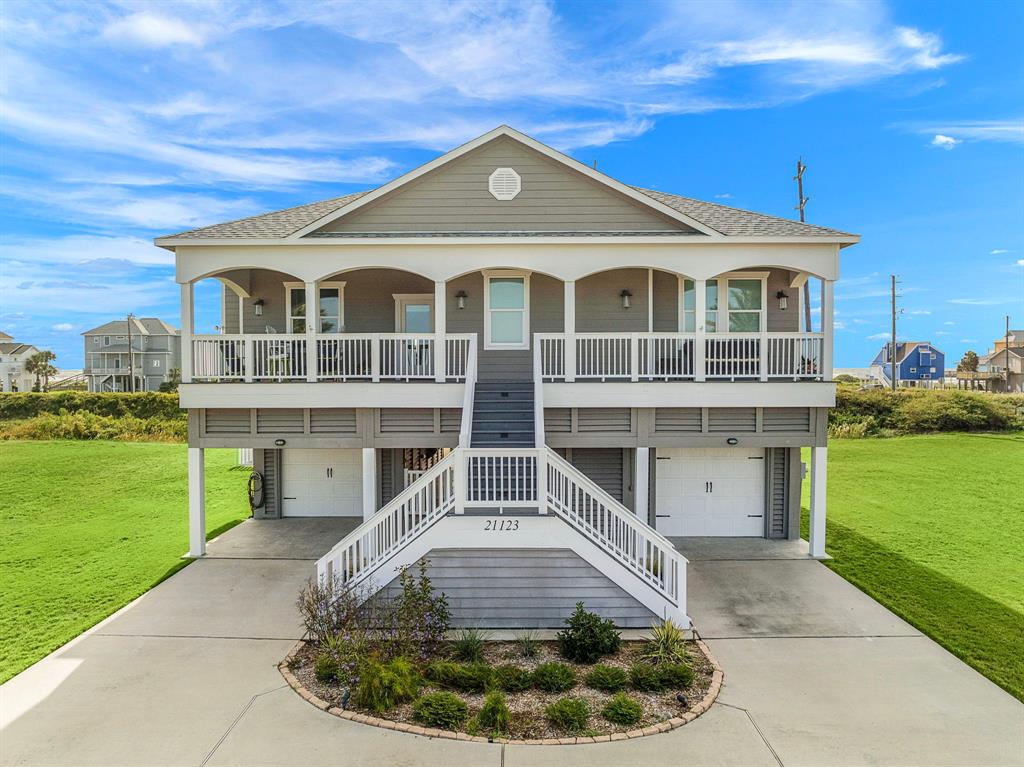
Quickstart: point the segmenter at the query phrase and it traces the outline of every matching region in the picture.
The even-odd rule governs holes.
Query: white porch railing
[[[340,542],[317,563],[318,576],[330,580],[337,579],[342,585],[356,584],[374,572],[379,565],[449,512],[455,508],[455,462],[462,459],[457,449],[425,472],[412,484]]]
[[[192,381],[261,381],[274,380],[335,381],[362,380],[376,381],[443,380],[465,381],[469,367],[469,350],[476,336],[447,334],[443,336],[444,356],[444,375],[438,377],[436,347],[438,336],[431,334],[347,334],[248,334],[192,336]],[[311,362],[306,350],[311,338],[315,345],[315,368],[310,376]]]
[[[541,378],[549,381],[600,380],[650,381],[655,380],[738,380],[799,379],[822,380],[824,367],[824,336],[820,333],[762,333],[750,334],[728,333],[704,335],[704,355],[698,355],[697,335],[693,333],[577,333],[573,334],[535,334],[538,351],[536,360]]]
[[[532,507],[540,514],[554,513],[599,549],[672,604],[681,607],[685,602],[686,559],[667,540],[548,447],[524,449],[490,450],[457,448],[317,561],[318,576],[354,585],[370,575],[405,546],[449,513],[459,514],[471,507]],[[630,583],[617,580],[628,592]]]

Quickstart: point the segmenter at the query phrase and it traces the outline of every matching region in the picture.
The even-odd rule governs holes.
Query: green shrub
[[[621,639],[612,622],[585,610],[583,602],[577,602],[575,612],[565,620],[567,628],[559,632],[557,636],[559,650],[563,657],[579,663],[593,663],[603,656],[615,653],[619,648]]]
[[[684,662],[651,664],[646,662],[640,662],[631,666],[629,674],[632,686],[638,690],[648,692],[659,692],[669,688],[681,689],[687,687],[692,682],[693,672],[688,663]]]
[[[440,691],[426,694],[413,703],[413,715],[416,720],[428,727],[446,730],[457,730],[465,721],[468,716],[468,708],[465,702],[457,696],[449,692]]]
[[[467,662],[478,662],[482,660],[483,656],[484,645],[487,635],[475,628],[468,628],[462,630],[452,644],[453,653],[458,659]]]
[[[503,694],[497,690],[487,694],[483,704],[477,716],[477,721],[480,728],[495,735],[503,735],[509,733],[510,719],[510,712]]]
[[[576,672],[568,665],[556,662],[550,662],[539,665],[534,671],[533,676],[534,687],[549,692],[563,692],[572,688],[576,683]]]
[[[658,692],[664,690],[667,686],[666,681],[660,671],[658,666],[644,662],[634,663],[630,668],[629,675],[631,685],[638,690],[648,692]]]
[[[314,665],[314,672],[316,679],[322,683],[331,683],[336,681],[338,677],[339,667],[337,660],[331,655],[327,653],[321,653],[317,658]]]
[[[504,691],[513,693],[525,691],[531,687],[533,682],[533,675],[528,671],[512,665],[502,665],[494,668],[494,683],[497,688]]]
[[[658,669],[667,688],[679,690],[687,687],[692,683],[694,674],[690,665],[686,662],[675,662],[673,663],[663,663],[658,665]]]
[[[180,409],[178,395],[153,392],[130,393],[62,391],[46,393],[0,393],[0,420],[26,419],[47,413],[51,414],[87,412],[95,415],[116,418],[126,416],[142,419],[154,418],[162,420],[186,422],[187,418],[186,412]]]
[[[685,634],[670,618],[660,625],[653,626],[651,632],[651,638],[645,642],[642,651],[642,657],[646,660],[656,663],[665,662],[687,662],[688,656]]]
[[[429,680],[440,686],[467,692],[482,692],[494,686],[495,678],[495,673],[493,668],[484,663],[475,663],[465,664],[448,661],[435,661],[427,666],[426,675]]]
[[[609,721],[620,726],[633,726],[643,718],[643,708],[639,702],[625,694],[620,692],[613,696],[602,709],[602,716]]]
[[[137,418],[133,416],[122,416],[116,417],[97,415],[87,412],[68,413],[62,412],[57,414],[45,413],[22,420],[0,421],[0,439],[37,440],[67,439],[76,440],[106,440],[152,442],[184,442],[187,438],[187,423],[183,420],[170,420],[159,418]]]
[[[1018,395],[1003,395],[953,390],[900,389],[895,392],[888,389],[863,390],[850,387],[838,387],[836,395],[836,406],[829,412],[829,430],[833,436],[861,437],[879,435],[921,433],[943,431],[1011,430],[1024,428],[1024,399]]]
[[[585,730],[589,716],[589,707],[584,699],[570,697],[563,697],[552,703],[545,708],[545,714],[550,723],[557,729],[570,734],[578,733]]]
[[[588,687],[606,692],[617,692],[623,690],[628,682],[628,676],[623,669],[602,664],[598,664],[585,676],[585,681]]]
[[[356,705],[380,713],[388,711],[399,703],[411,700],[416,696],[420,685],[420,678],[413,664],[404,658],[396,658],[384,664],[371,660],[365,661],[360,670],[354,697]]]
[[[531,658],[535,657],[539,649],[539,643],[534,632],[528,630],[519,634],[515,639],[520,655],[525,658]]]

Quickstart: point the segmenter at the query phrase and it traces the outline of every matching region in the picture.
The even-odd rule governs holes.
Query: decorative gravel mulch
[[[495,641],[486,643],[484,659],[489,665],[511,664],[531,671],[541,663],[556,661],[573,666],[577,673],[577,686],[563,693],[549,693],[534,689],[519,693],[504,693],[511,715],[510,739],[535,741],[553,739],[565,742],[567,734],[553,728],[544,716],[544,708],[555,700],[567,696],[583,698],[590,706],[591,714],[587,730],[579,740],[589,740],[595,737],[604,740],[613,735],[629,732],[631,737],[646,729],[645,734],[671,729],[665,723],[672,722],[671,727],[678,726],[704,711],[711,701],[705,699],[714,682],[715,694],[720,684],[721,672],[716,672],[717,664],[708,657],[696,641],[688,642],[690,660],[694,673],[693,682],[687,688],[656,693],[646,693],[627,687],[626,693],[641,703],[645,713],[641,721],[627,728],[607,722],[600,712],[611,695],[585,686],[584,678],[592,666],[568,662],[558,654],[556,642],[539,641],[537,656],[523,659],[515,642]],[[297,684],[332,708],[342,708],[344,687],[318,682],[312,668],[319,651],[312,645],[303,645],[286,663]],[[643,641],[623,641],[618,653],[601,659],[601,663],[626,669],[639,659]],[[379,714],[357,708],[350,703],[349,710],[385,722],[417,724],[413,718],[411,703],[400,705],[388,712]],[[452,691],[469,705],[470,717],[467,723],[472,735],[487,735],[472,731],[472,723],[483,702],[484,695]],[[425,693],[439,689],[427,683],[420,692]],[[683,694],[685,704],[677,700],[677,694]]]

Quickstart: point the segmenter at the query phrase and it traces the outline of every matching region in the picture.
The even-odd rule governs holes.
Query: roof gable
[[[410,235],[421,232],[607,232],[699,234],[715,237],[720,233],[682,212],[609,177],[504,125],[362,196],[292,234],[289,239],[348,232],[403,232]],[[499,200],[488,191],[488,178],[497,168],[511,167],[522,177],[522,190],[512,199]]]

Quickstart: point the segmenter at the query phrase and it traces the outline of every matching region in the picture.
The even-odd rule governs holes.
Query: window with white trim
[[[737,333],[757,333],[766,327],[766,281],[768,276],[767,272],[739,272],[706,281],[704,330],[708,333],[724,332]],[[683,279],[682,324],[683,332],[694,332],[696,324],[695,280]]]
[[[337,333],[343,331],[344,304],[344,290],[345,282],[320,282],[318,286],[319,299],[318,306],[319,321],[316,329],[317,333]],[[304,283],[290,282],[285,284],[287,326],[285,332],[299,334],[306,333],[306,291]]]
[[[484,309],[485,313],[485,349],[529,349],[529,273],[502,270],[485,273]]]
[[[434,294],[392,294],[395,301],[395,331],[402,333],[432,333],[434,329]]]

